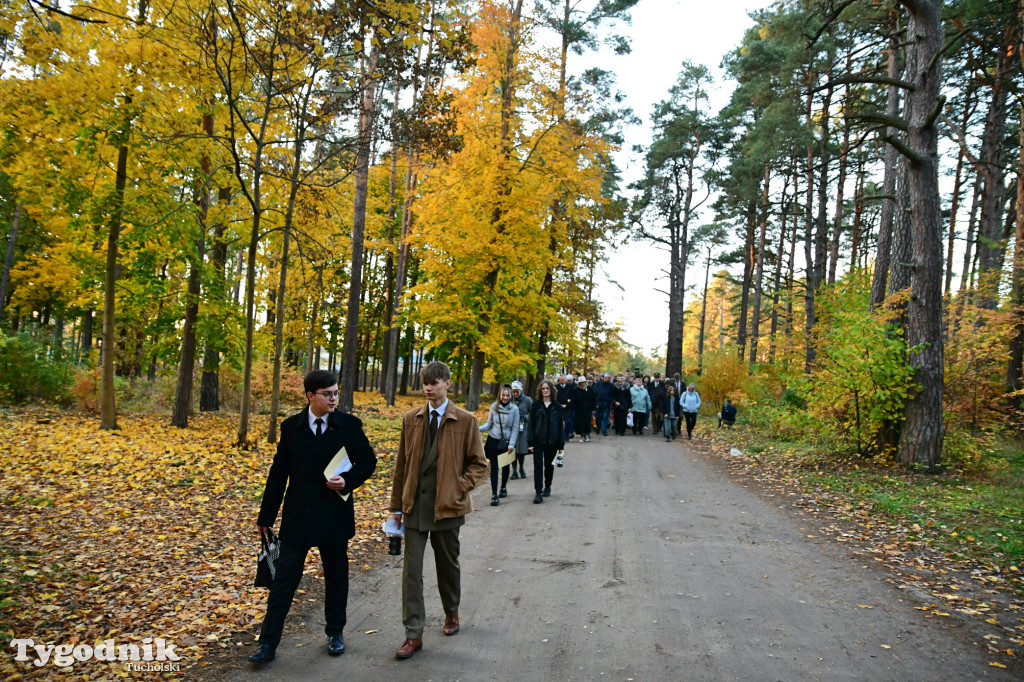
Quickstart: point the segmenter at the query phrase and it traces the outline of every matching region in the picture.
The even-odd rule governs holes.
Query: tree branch
[[[868,112],[863,114],[849,113],[849,118],[856,120],[862,120],[879,124],[905,132],[909,130],[909,123],[899,116],[891,117],[886,114],[878,112]]]

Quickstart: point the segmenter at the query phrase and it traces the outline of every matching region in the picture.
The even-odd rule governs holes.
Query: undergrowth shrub
[[[50,401],[66,405],[72,401],[69,390],[73,380],[73,366],[67,362],[51,359],[46,353],[45,347],[26,334],[7,335],[0,331],[0,404],[20,404],[32,399]]]

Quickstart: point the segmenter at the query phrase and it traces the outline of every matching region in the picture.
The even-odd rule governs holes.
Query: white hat
[[[580,383],[588,381],[587,380],[585,376],[581,375],[577,378],[577,383]]]
[[[517,381],[513,381],[511,384],[511,389],[515,390],[523,391],[523,386],[521,382]]]

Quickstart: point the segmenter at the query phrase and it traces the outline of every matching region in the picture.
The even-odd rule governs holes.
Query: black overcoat
[[[301,412],[286,419],[281,425],[281,437],[266,482],[257,524],[268,527],[273,525],[283,498],[282,518],[279,535],[283,543],[308,547],[340,543],[355,536],[354,495],[350,495],[347,501],[326,486],[325,469],[338,451],[345,447],[353,469],[342,475],[346,482],[345,493],[351,493],[372,476],[376,466],[376,457],[358,418],[336,410],[328,416],[326,430],[318,439],[310,428],[307,405]]]

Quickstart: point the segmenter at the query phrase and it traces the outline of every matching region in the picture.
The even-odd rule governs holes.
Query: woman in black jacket
[[[543,380],[538,387],[536,398],[533,402],[527,433],[528,448],[533,455],[534,480],[536,493],[534,500],[534,504],[543,503],[543,498],[550,495],[556,454],[561,454],[564,448],[565,438],[563,410],[557,401],[555,385],[550,380]]]
[[[593,414],[596,407],[596,397],[586,378],[582,376],[577,380],[577,386],[574,398],[574,432],[580,436],[579,442],[589,442],[593,423]]]
[[[661,409],[663,416],[663,431],[666,441],[671,441],[675,436],[678,431],[677,425],[680,414],[680,408],[679,397],[676,393],[675,385],[670,383],[665,387],[665,394],[662,400]]]
[[[632,401],[629,386],[621,374],[616,379],[616,384],[612,391],[612,405],[614,412],[614,429],[617,436],[625,436],[627,414],[631,407]]]

